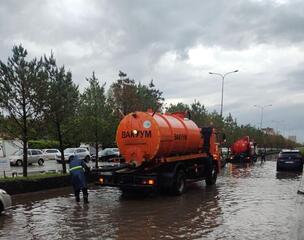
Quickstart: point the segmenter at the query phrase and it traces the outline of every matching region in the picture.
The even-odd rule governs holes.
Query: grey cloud
[[[300,65],[299,68],[287,74],[287,79],[283,81],[280,82],[281,86],[284,86],[290,90],[291,90],[294,92],[299,92],[303,93],[304,91],[304,69],[301,67],[304,65]]]
[[[304,108],[304,103],[290,106],[275,106],[265,109],[264,116],[263,126],[266,127],[278,128],[280,132],[286,135],[292,134],[292,132],[296,132],[299,140],[303,141],[303,137],[304,133],[303,124],[304,112],[300,110]],[[259,128],[260,115],[260,111],[258,108],[250,107],[245,107],[241,109],[240,108],[239,112],[232,111],[233,116],[238,115],[238,121],[244,124],[252,123]],[[240,110],[243,114],[239,114]]]
[[[165,51],[176,51],[182,58],[186,58],[188,48],[200,44],[211,46],[221,46],[229,48],[245,48],[254,43],[267,43],[303,41],[303,31],[299,31],[304,20],[303,5],[299,0],[286,5],[277,6],[268,2],[267,4],[238,0],[232,2],[223,0],[213,1],[192,1],[186,5],[184,1],[104,1],[89,2],[95,9],[100,9],[100,15],[82,17],[80,21],[73,22],[69,16],[55,17],[57,13],[49,11],[60,11],[60,5],[54,9],[48,9],[49,2],[35,0],[23,5],[16,1],[5,1],[1,3],[2,22],[8,23],[0,31],[0,36],[4,39],[15,37],[51,45],[55,45],[68,39],[81,42],[91,42],[107,46],[96,50],[105,51],[110,48],[112,55],[112,59],[117,58],[122,55],[129,55],[135,52],[148,51],[146,57],[152,59],[152,65]],[[62,4],[61,8],[66,7]],[[115,45],[110,47],[111,43]]]
[[[153,78],[157,87],[163,91],[166,98],[199,99],[202,103],[211,98],[219,102],[220,96],[220,80],[208,76],[209,66],[195,67],[187,64],[188,50],[196,46],[217,47],[223,50],[243,50],[255,45],[266,44],[279,48],[290,46],[296,46],[303,51],[304,27],[304,2],[299,0],[290,1],[284,5],[275,4],[272,0],[258,1],[236,0],[181,1],[183,0],[153,1],[134,0],[126,1],[46,1],[34,0],[23,2],[16,0],[5,0],[0,2],[0,59],[5,61],[13,44],[21,42],[34,55],[49,54],[52,49],[58,61],[72,71],[74,80],[83,88],[86,84],[84,80],[94,70],[102,81],[107,81],[107,86],[116,79],[118,70],[126,71],[131,78],[145,82]],[[279,101],[278,94],[292,95],[295,90],[299,92],[303,85],[301,64],[291,69],[284,69],[280,66],[271,65],[268,73],[248,74],[241,71],[225,82],[224,112],[232,111],[240,121],[253,121],[247,106],[271,102],[275,105]],[[171,70],[159,65],[160,60],[169,52],[175,53],[177,57],[176,65]],[[289,105],[290,109],[295,109],[299,106]],[[79,3],[84,5],[75,8]],[[304,117],[299,113],[299,118]]]

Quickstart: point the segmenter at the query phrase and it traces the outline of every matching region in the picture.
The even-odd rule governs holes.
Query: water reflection
[[[276,172],[276,178],[279,179],[287,179],[291,180],[295,179],[294,180],[298,179],[302,177],[302,173],[296,172]]]
[[[121,198],[121,203],[117,209],[113,212],[114,222],[116,222],[116,227],[117,231],[116,236],[117,239],[131,239],[135,236],[131,229],[141,230],[136,239],[187,239],[202,238],[215,228],[221,224],[221,209],[218,203],[218,191],[216,186],[208,188],[202,183],[200,184],[192,184],[188,189],[187,193],[180,197],[160,196],[148,199],[130,198]]]
[[[238,178],[249,177],[251,173],[252,169],[254,165],[253,163],[229,163],[227,166],[227,167],[229,174],[236,178]]]
[[[207,188],[204,182],[193,184],[189,186],[188,190],[183,196],[175,197],[160,195],[145,197],[123,196],[119,190],[107,187],[103,188],[95,187],[90,189],[89,194],[90,205],[76,204],[70,187],[51,191],[14,196],[13,201],[15,205],[0,218],[0,239],[157,239],[268,239],[301,239],[304,219],[304,196],[297,193],[302,175],[295,173],[276,173],[276,161],[267,161],[263,164],[249,165],[229,164],[221,173],[215,186]]]

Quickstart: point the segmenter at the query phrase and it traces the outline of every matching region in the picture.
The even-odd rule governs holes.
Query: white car
[[[11,200],[11,196],[4,190],[0,189],[0,214],[6,209],[11,206],[12,202]]]
[[[41,167],[44,163],[45,157],[42,151],[38,149],[28,149],[28,158],[27,160],[28,164],[38,163]],[[23,151],[24,150],[20,149],[11,156],[10,155],[9,160],[11,165],[22,166],[23,164]]]
[[[84,159],[87,162],[89,162],[91,157],[89,151],[85,148],[68,148],[64,150],[64,157],[65,161],[69,162],[71,159],[71,157],[76,155],[80,157],[80,159]],[[60,160],[57,160],[57,162],[61,162],[61,158]]]
[[[61,158],[61,154],[59,150],[57,149],[43,149],[43,152],[45,156],[45,160],[60,160]]]
[[[120,153],[118,148],[106,148],[104,149],[99,151],[98,154],[98,160],[101,161],[111,161],[111,159],[116,158],[120,156]],[[92,154],[91,157],[92,161],[96,161],[96,154]]]

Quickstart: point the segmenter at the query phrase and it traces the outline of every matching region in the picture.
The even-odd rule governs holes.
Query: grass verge
[[[66,176],[70,174],[54,173],[41,173],[39,174],[31,175],[27,177],[20,176],[12,177],[0,178],[0,183],[11,182],[23,180],[21,181],[28,181],[39,180],[47,178],[62,176]]]

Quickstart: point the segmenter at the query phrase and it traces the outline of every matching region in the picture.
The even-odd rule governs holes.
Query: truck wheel
[[[22,166],[23,164],[22,165],[22,160],[17,160],[16,163],[17,166]]]
[[[212,162],[210,167],[206,174],[206,178],[205,181],[207,186],[214,185],[216,183],[217,177],[217,169],[216,165]]]
[[[177,173],[174,180],[172,188],[172,193],[175,195],[182,195],[184,193],[186,185],[185,173],[184,172],[181,168]]]

